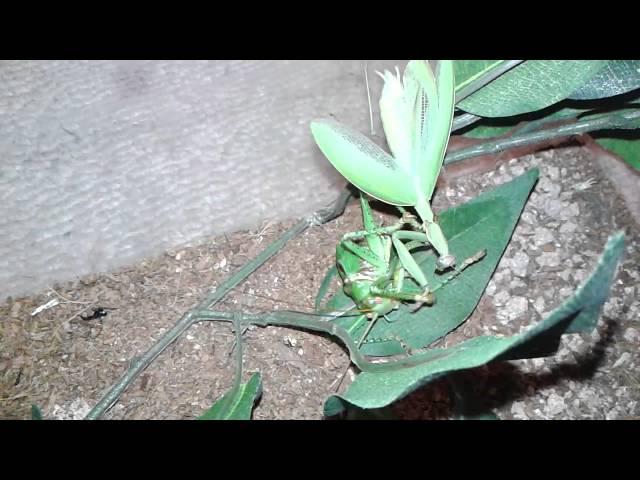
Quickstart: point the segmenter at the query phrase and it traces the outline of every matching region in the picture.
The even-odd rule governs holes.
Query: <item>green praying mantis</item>
[[[453,267],[456,271],[441,286],[470,265],[482,259],[486,252],[482,251],[467,259],[457,270],[455,258],[431,208],[430,203],[443,162],[452,126],[455,98],[454,62],[414,60],[408,63],[402,77],[396,67],[397,77],[388,71],[380,75],[385,82],[380,101],[381,118],[391,156],[366,136],[333,120],[319,120],[311,123],[312,134],[321,151],[340,173],[361,191],[360,199],[363,218],[364,230],[346,234],[336,249],[337,270],[342,280],[344,291],[363,314],[349,331],[355,331],[367,317],[371,320],[358,344],[364,341],[378,317],[383,316],[395,309],[404,301],[418,302],[419,306],[433,304],[435,289],[430,287],[424,273],[411,254],[411,250],[430,244],[438,254],[436,269],[441,272]],[[395,206],[402,213],[399,221],[387,227],[376,227],[366,195]],[[407,288],[405,281],[406,272],[416,281],[422,290],[414,291]],[[422,223],[407,211],[404,207],[414,207]]]

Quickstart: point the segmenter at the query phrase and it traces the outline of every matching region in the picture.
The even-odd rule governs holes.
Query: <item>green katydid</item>
[[[411,250],[423,246],[423,242],[414,240],[404,244],[396,236],[407,223],[415,228],[420,228],[414,217],[404,210],[403,215],[396,223],[386,227],[377,227],[366,194],[361,192],[360,199],[364,230],[345,234],[336,248],[336,270],[342,279],[344,293],[352,299],[355,307],[361,315],[346,332],[351,333],[357,330],[367,318],[371,320],[357,344],[358,348],[366,338],[378,318],[398,308],[401,302],[408,301],[431,305],[435,300],[433,293],[457,276],[467,267],[480,260],[484,255],[485,251],[480,252],[467,260],[436,288],[424,291],[416,290],[405,283],[405,269],[399,256],[392,247],[399,242],[409,255]],[[328,287],[328,283],[335,273],[332,269],[328,274],[320,289],[316,301],[316,308],[320,310],[320,303]]]
[[[398,208],[413,230],[394,230],[391,239],[403,267],[423,289],[423,298],[427,298],[430,292],[425,275],[415,261],[407,247],[415,242],[428,242],[439,254],[435,267],[440,271],[456,266],[455,256],[450,253],[447,241],[429,204],[443,163],[452,125],[455,97],[455,83],[452,61],[435,61],[413,60],[408,63],[401,79],[398,69],[396,76],[387,71],[381,75],[385,82],[380,101],[381,116],[387,141],[393,156],[384,151],[364,135],[333,120],[319,120],[311,123],[311,130],[316,142],[326,157],[342,175],[362,191],[375,198]],[[405,211],[404,206],[414,207],[422,222],[422,226]],[[410,240],[406,246],[402,240]]]

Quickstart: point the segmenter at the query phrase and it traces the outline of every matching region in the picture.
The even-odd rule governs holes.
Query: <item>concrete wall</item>
[[[330,116],[368,132],[369,116],[362,61],[242,61],[0,61],[0,299],[34,292],[56,281],[66,281],[88,273],[107,271],[204,236],[254,227],[266,219],[285,219],[305,214],[330,201],[345,183],[314,145],[308,126],[312,118]],[[382,81],[372,70],[404,65],[397,61],[369,61],[369,74],[375,113]]]

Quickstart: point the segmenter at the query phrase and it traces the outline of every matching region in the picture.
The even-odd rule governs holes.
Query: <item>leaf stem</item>
[[[433,349],[421,354],[409,356],[395,360],[380,362],[373,362],[367,359],[360,351],[357,344],[343,327],[327,319],[319,319],[318,315],[300,312],[284,311],[262,314],[241,314],[241,321],[245,324],[251,324],[264,327],[271,325],[289,327],[326,333],[340,339],[349,351],[351,361],[363,372],[376,373],[394,371],[415,366],[446,357],[452,353],[437,349]],[[197,310],[192,312],[196,321],[220,321],[229,322],[233,321],[233,313],[207,310]]]

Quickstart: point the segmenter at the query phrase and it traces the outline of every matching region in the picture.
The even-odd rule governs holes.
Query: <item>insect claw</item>
[[[439,271],[443,271],[447,269],[455,266],[456,262],[455,256],[451,255],[446,255],[438,258],[436,262],[436,269]]]
[[[416,312],[425,304],[430,306],[435,304],[436,300],[435,297],[431,291],[428,290],[423,293],[415,296],[415,301],[417,304],[415,308],[410,310],[412,314]]]
[[[409,308],[410,313],[415,313],[421,309],[423,307],[424,303],[420,302],[416,302],[415,306],[413,308]]]

